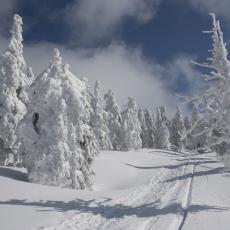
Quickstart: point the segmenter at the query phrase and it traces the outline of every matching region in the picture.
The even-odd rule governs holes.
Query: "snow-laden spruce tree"
[[[156,111],[157,113],[156,117],[156,121],[155,128],[156,126],[155,133],[155,147],[159,149],[169,149],[170,145],[169,138],[170,138],[170,134],[168,129],[165,123],[162,121],[160,109],[158,107]]]
[[[94,133],[96,137],[100,149],[105,150],[111,150],[113,149],[112,144],[110,140],[110,138],[108,126],[108,114],[104,109],[103,101],[100,94],[100,85],[99,81],[96,81],[95,83],[94,90],[94,94],[92,100],[91,98],[91,103],[93,110],[93,112],[91,118],[91,126],[93,127]]]
[[[147,131],[148,131],[146,123],[144,111],[141,109],[139,109],[138,112],[138,116],[141,127],[141,133],[140,135],[142,143],[142,148],[148,148],[148,144],[146,136],[147,136]]]
[[[122,150],[136,150],[141,148],[142,147],[141,134],[141,127],[138,116],[138,110],[137,105],[134,99],[129,97],[126,105],[124,109],[121,114],[122,116],[121,135],[122,144],[121,147]]]
[[[0,153],[0,163],[2,164],[6,163],[8,153],[12,151],[14,155],[14,163],[16,164],[20,157],[20,144],[17,137],[16,133],[18,125],[20,121],[26,113],[27,95],[27,89],[34,79],[33,78],[32,68],[27,68],[23,55],[23,47],[22,40],[23,42],[22,31],[22,19],[19,15],[15,14],[13,19],[13,23],[11,29],[11,36],[8,47],[4,53],[0,57],[0,138],[2,143],[2,147]]]
[[[186,139],[184,136],[184,135],[186,132],[186,130],[184,124],[184,119],[182,113],[182,112],[179,106],[177,106],[177,109],[174,117],[172,120],[172,122],[170,132],[170,141],[172,145],[181,149],[186,145]]]
[[[190,135],[191,147],[194,150],[206,148],[206,147],[208,143],[208,133],[204,132],[205,128],[207,128],[208,125],[204,125],[207,123],[202,119],[204,119],[203,114],[199,113],[197,106],[195,104],[193,105],[191,121],[191,125],[192,131],[187,135]]]
[[[230,167],[230,98],[230,62],[228,58],[228,52],[226,48],[226,44],[224,43],[223,34],[221,30],[219,21],[216,19],[215,14],[211,13],[213,21],[212,31],[205,32],[211,34],[212,38],[212,43],[211,58],[208,58],[208,63],[197,64],[208,69],[209,73],[202,76],[207,83],[207,88],[202,93],[191,98],[187,98],[187,100],[197,104],[198,111],[203,115],[198,120],[193,126],[192,128],[202,125],[205,127],[199,135],[205,133],[208,137],[208,143],[206,147],[214,149],[218,153],[224,155],[225,162],[227,167]]]
[[[156,127],[155,129],[155,127],[153,114],[147,109],[146,108],[144,112],[145,116],[146,124],[147,128],[145,138],[145,143],[146,141],[147,148],[154,148],[155,146],[155,137],[154,135]]]
[[[29,95],[28,112],[19,127],[19,134],[25,149],[25,165],[27,169],[29,181],[36,183],[50,185],[80,189],[90,188],[91,184],[91,177],[92,173],[91,166],[95,155],[97,154],[98,150],[93,132],[89,126],[90,118],[90,105],[87,99],[86,94],[87,87],[84,81],[80,80],[70,72],[68,64],[63,64],[59,51],[55,48],[53,58],[50,62],[50,65],[36,79],[30,88]]]
[[[186,130],[190,130],[192,125],[190,120],[189,116],[185,116],[184,121],[184,125]]]
[[[121,149],[121,145],[122,143],[120,129],[121,131],[121,123],[122,121],[120,108],[116,102],[113,92],[110,90],[104,95],[105,105],[105,110],[108,114],[108,125],[110,138],[113,148],[113,150],[119,150]]]
[[[184,124],[186,132],[187,133],[183,135],[186,135],[185,141],[186,139],[186,146],[185,144],[186,149],[192,150],[193,149],[192,146],[192,137],[190,132],[189,134],[189,130],[192,128],[192,124],[190,120],[189,116],[185,116],[184,120]]]
[[[171,122],[168,118],[166,110],[164,106],[160,106],[160,111],[162,120],[168,128],[170,131],[171,126]]]

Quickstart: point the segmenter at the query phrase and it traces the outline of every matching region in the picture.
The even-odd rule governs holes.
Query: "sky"
[[[4,53],[9,37],[9,32],[12,20],[12,15],[16,13],[23,17],[24,54],[28,65],[32,67],[35,75],[41,73],[48,65],[54,47],[60,48],[64,62],[69,63],[74,74],[79,77],[87,77],[92,87],[96,79],[100,81],[103,93],[110,89],[114,91],[116,99],[121,105],[125,104],[128,96],[134,97],[141,108],[153,109],[157,106],[164,105],[168,108],[169,113],[173,113],[176,105],[181,102],[177,95],[191,95],[200,91],[204,86],[199,77],[203,70],[194,66],[191,61],[205,62],[211,48],[211,40],[209,35],[202,33],[202,31],[211,29],[211,18],[208,12],[215,12],[220,20],[226,43],[228,49],[230,42],[230,15],[228,11],[230,4],[230,0],[116,0],[0,0],[0,51]]]

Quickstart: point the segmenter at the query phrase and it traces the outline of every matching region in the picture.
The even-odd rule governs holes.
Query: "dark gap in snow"
[[[20,96],[21,91],[21,87],[19,86],[16,90],[17,97],[20,99],[21,99]]]
[[[33,125],[35,130],[37,134],[39,134],[39,130],[37,126],[37,124],[39,117],[39,113],[34,113],[33,116]]]

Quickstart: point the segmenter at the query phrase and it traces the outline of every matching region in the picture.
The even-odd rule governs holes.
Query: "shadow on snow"
[[[2,204],[6,205],[10,205],[31,206],[39,208],[37,211],[56,211],[61,212],[72,211],[76,211],[76,213],[90,213],[94,215],[99,215],[107,219],[116,218],[122,218],[125,216],[132,216],[134,215],[138,217],[151,217],[170,214],[179,214],[183,215],[185,211],[179,203],[173,203],[167,206],[163,207],[159,207],[158,203],[145,204],[138,206],[130,206],[122,204],[108,204],[108,202],[112,200],[108,199],[104,199],[103,201],[99,202],[95,200],[91,200],[87,201],[79,199],[67,202],[59,201],[43,201],[33,202],[25,200],[20,200],[14,199],[12,200],[4,201],[0,201],[0,205]],[[230,211],[230,207],[226,207],[203,205],[191,205],[188,211],[194,213],[202,211],[207,211],[205,210],[219,212]]]
[[[15,180],[21,181],[28,182],[27,174],[23,172],[21,172],[12,168],[8,168],[0,167],[0,176],[8,178]]]
[[[183,166],[196,165],[201,164],[205,164],[216,163],[219,161],[213,160],[208,160],[204,161],[187,161],[183,163],[170,165],[154,166],[150,167],[152,166],[145,167],[147,166],[138,166],[127,163],[122,163],[128,166],[133,167],[137,169],[159,169],[163,168],[168,169],[176,169]]]

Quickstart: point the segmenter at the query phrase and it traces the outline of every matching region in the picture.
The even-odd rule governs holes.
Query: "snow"
[[[204,230],[215,229],[228,230],[230,225],[230,185],[230,173],[224,171],[223,165],[218,162],[215,162],[214,157],[204,157],[201,161],[211,162],[197,165],[195,173],[191,197],[191,203],[189,208],[189,212],[183,230],[193,230],[198,228]]]
[[[87,230],[107,229],[111,230],[126,229],[132,230],[136,229],[143,230],[151,229],[186,230],[200,229],[205,230],[229,229],[230,203],[230,173],[225,171],[223,163],[218,161],[215,153],[193,154],[187,152],[181,153],[164,150],[143,149],[138,151],[123,152],[113,151],[102,151],[93,164],[93,170],[95,171],[93,191],[74,190],[28,183],[26,179],[25,169],[0,167],[0,217],[1,229],[8,230],[25,230],[29,229],[38,230],[77,230]]]

